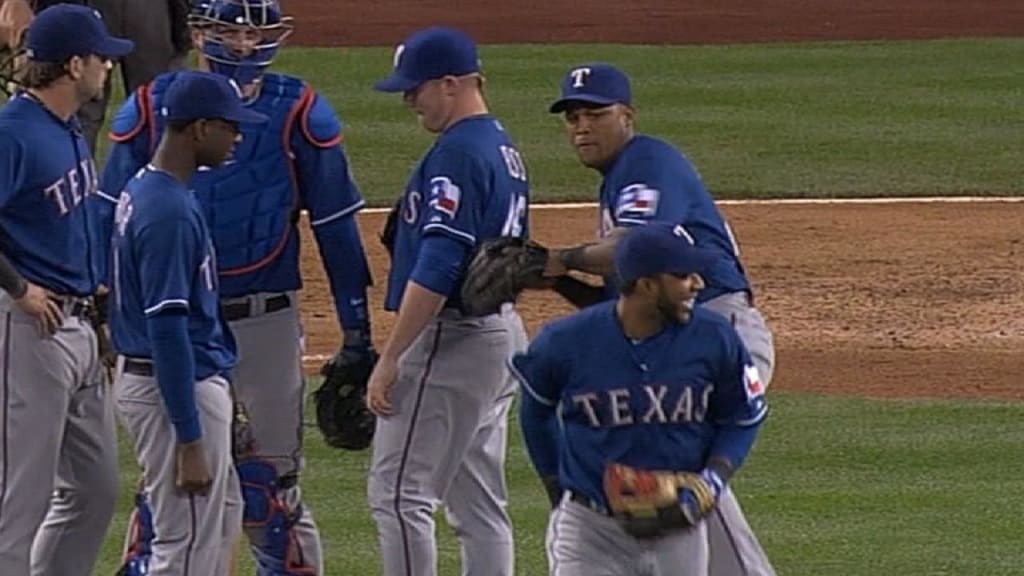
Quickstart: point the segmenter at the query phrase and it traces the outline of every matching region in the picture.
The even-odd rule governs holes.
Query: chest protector
[[[243,140],[237,146],[231,159],[219,168],[202,167],[193,177],[191,185],[201,205],[216,248],[219,273],[223,276],[240,275],[255,271],[273,261],[286,246],[299,218],[299,198],[294,153],[291,145],[293,132],[314,101],[315,93],[297,78],[269,73],[263,76],[261,92],[250,108],[268,116],[268,123],[241,126]],[[147,90],[139,90],[140,105],[149,129],[150,154],[154,151],[163,129],[163,119],[153,111],[161,110],[163,96],[174,75],[166,74],[154,80]]]

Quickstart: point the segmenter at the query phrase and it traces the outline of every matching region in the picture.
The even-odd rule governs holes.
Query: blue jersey
[[[132,357],[153,358],[153,347],[148,335],[147,318],[170,308],[187,310],[189,338],[193,349],[196,379],[201,380],[216,374],[228,374],[236,361],[232,342],[221,321],[215,252],[198,203],[193,193],[170,174],[147,167],[129,182],[120,196],[116,211],[112,244],[112,290],[110,310],[111,335],[115,348],[121,354]]]
[[[112,208],[114,203],[97,196],[96,169],[92,156],[76,119],[66,122],[56,117],[29,93],[19,93],[0,109],[0,188],[0,251],[25,278],[56,293],[82,296],[94,294],[100,281],[102,260],[107,252],[99,252],[101,207]]]
[[[601,222],[599,231],[603,237],[614,227],[626,227],[645,224],[650,221],[663,221],[682,225],[697,246],[714,249],[721,253],[722,259],[703,275],[707,287],[698,294],[698,301],[702,302],[726,293],[751,290],[739,256],[739,251],[733,233],[708,192],[699,174],[689,160],[677,149],[664,141],[644,135],[636,135],[626,146],[604,174],[600,195]],[[609,296],[617,292],[613,282],[605,282],[611,288]]]
[[[699,472],[705,465],[717,429],[722,426],[753,426],[759,424],[767,412],[764,389],[746,349],[732,326],[717,314],[697,307],[687,323],[670,325],[655,336],[637,344],[625,336],[615,312],[615,302],[609,300],[544,326],[525,354],[515,356],[511,363],[526,392],[543,405],[558,408],[562,428],[558,454],[560,485],[607,505],[602,486],[603,471],[610,461],[645,469]]]
[[[260,292],[281,292],[301,289],[299,233],[296,226],[301,210],[307,210],[315,232],[362,209],[364,202],[349,171],[347,158],[342,147],[343,127],[329,103],[299,79],[279,74],[265,74],[262,80],[260,94],[247,106],[270,117],[266,124],[241,126],[243,141],[236,147],[233,158],[219,168],[200,168],[189,183],[200,203],[217,249],[221,297],[232,298]],[[163,74],[133,94],[121,108],[112,125],[113,146],[101,179],[101,189],[116,196],[127,181],[149,161],[163,131],[163,123],[158,113],[165,89],[176,73]],[[363,282],[362,246],[348,250],[329,241],[320,245],[333,288],[344,284],[342,276],[358,274]]]
[[[469,247],[468,253],[482,241],[503,236],[528,237],[529,184],[525,165],[519,152],[498,120],[489,115],[478,115],[461,120],[442,133],[412,174],[402,199],[385,305],[385,310],[398,310],[409,277],[415,265],[423,238],[434,233],[444,235]],[[447,295],[447,306],[456,308],[460,306],[461,279]]]

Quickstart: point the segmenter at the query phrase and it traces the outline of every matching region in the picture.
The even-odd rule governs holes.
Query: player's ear
[[[65,66],[69,77],[74,81],[78,81],[83,75],[86,59],[80,56],[72,56],[67,62]]]

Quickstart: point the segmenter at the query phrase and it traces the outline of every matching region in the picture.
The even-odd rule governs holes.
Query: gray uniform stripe
[[[4,339],[3,362],[4,366],[3,381],[3,410],[2,451],[3,455],[2,468],[2,477],[0,477],[0,517],[3,516],[4,503],[6,499],[6,491],[9,485],[8,476],[9,464],[8,459],[9,451],[9,426],[10,418],[9,414],[10,390],[9,374],[10,370],[10,352],[11,340],[10,336],[11,314],[6,312],[4,322]]]
[[[414,574],[412,564],[410,545],[408,538],[408,530],[401,511],[402,487],[402,481],[414,435],[419,412],[421,407],[427,381],[431,373],[432,366],[441,342],[442,323],[439,323],[432,343],[423,374],[418,385],[417,396],[410,420],[410,424],[403,450],[396,480],[394,506],[396,517],[398,521],[402,537],[406,573],[411,576]]]

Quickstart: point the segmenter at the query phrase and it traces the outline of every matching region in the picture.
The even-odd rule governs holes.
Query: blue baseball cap
[[[649,224],[631,227],[625,237],[618,242],[615,248],[615,265],[620,281],[625,284],[641,278],[650,277],[665,273],[674,275],[699,274],[704,272],[719,259],[719,255],[714,251],[695,246],[687,232],[681,226],[660,222],[653,222]]]
[[[179,72],[169,85],[164,96],[161,114],[167,121],[182,120],[218,119],[240,123],[263,123],[267,121],[267,116],[249,109],[243,104],[240,89],[234,81],[220,74],[192,70]]]
[[[425,82],[450,75],[457,76],[480,72],[480,63],[475,42],[466,34],[456,29],[443,27],[432,27],[416,32],[396,48],[394,56],[394,69],[390,76],[376,83],[374,89],[384,92],[404,92],[416,89]]]
[[[112,59],[123,57],[133,51],[135,45],[131,40],[115,37],[110,35],[100,13],[95,9],[80,5],[61,3],[42,10],[33,20],[28,29],[26,45],[26,54],[30,60],[42,62],[62,62],[73,56],[95,55]]]
[[[550,113],[561,113],[572,103],[578,102],[603,106],[619,103],[631,106],[631,90],[630,81],[627,75],[612,65],[601,63],[593,63],[574,67],[566,74],[561,84],[561,98],[550,106]]]

